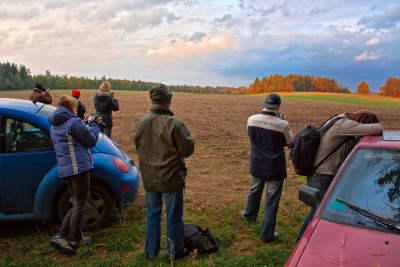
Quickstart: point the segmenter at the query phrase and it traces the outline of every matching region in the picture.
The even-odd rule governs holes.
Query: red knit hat
[[[80,91],[76,89],[72,89],[72,96],[76,98],[79,98],[80,96]]]

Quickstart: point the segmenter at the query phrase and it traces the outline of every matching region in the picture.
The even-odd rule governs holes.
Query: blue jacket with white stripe
[[[89,127],[79,118],[70,111],[64,107],[60,107],[50,114],[48,120],[51,125],[50,134],[56,153],[58,168],[58,175],[61,179],[84,172],[89,171],[93,166],[93,161],[90,148],[95,146],[97,142],[100,130],[96,123],[92,123]]]

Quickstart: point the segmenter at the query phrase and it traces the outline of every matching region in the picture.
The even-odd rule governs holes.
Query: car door
[[[0,216],[23,214],[32,213],[35,196],[38,186],[44,177],[56,164],[56,158],[54,150],[49,134],[44,130],[32,123],[16,118],[1,116],[0,119],[1,124],[0,135]]]

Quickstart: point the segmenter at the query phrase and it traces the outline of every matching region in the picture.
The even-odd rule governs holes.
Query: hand
[[[97,124],[98,125],[102,124],[102,123],[100,115],[98,118],[97,116],[93,122]]]

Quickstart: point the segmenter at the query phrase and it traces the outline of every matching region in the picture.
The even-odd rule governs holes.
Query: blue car
[[[72,204],[72,200],[62,178],[58,178],[56,156],[49,134],[50,126],[47,116],[54,111],[55,107],[40,103],[18,99],[0,98],[0,222],[30,221],[62,219]],[[91,185],[84,217],[84,230],[91,230],[104,227],[110,220],[116,208],[120,208],[134,200],[137,196],[139,185],[139,173],[132,160],[119,148],[117,144],[101,133],[97,145],[91,149],[95,166],[91,171]]]

